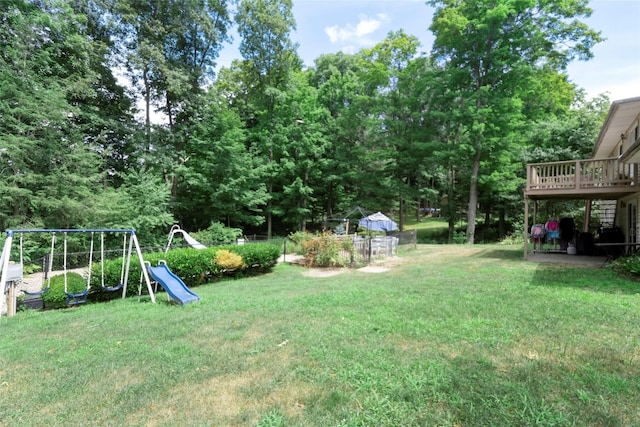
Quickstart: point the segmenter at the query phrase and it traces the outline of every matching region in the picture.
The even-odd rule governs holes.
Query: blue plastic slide
[[[152,279],[159,283],[171,298],[182,305],[192,302],[200,300],[200,297],[188,288],[182,280],[172,272],[170,270],[166,264],[160,264],[156,267],[153,267],[147,264],[147,270]]]

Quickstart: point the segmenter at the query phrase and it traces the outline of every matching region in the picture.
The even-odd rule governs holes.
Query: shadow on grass
[[[418,243],[429,244],[448,244],[448,230],[445,226],[445,228],[416,228],[416,236]]]
[[[578,263],[573,264],[549,262],[550,263],[539,263],[534,273],[531,283],[536,286],[561,287],[608,293],[640,294],[640,282],[630,277],[621,275],[606,265],[602,267],[596,267],[588,264],[582,265]],[[516,247],[505,247],[504,249],[490,248],[481,250],[470,256],[491,259],[505,260],[503,262],[518,262],[529,263],[523,259],[523,253]]]
[[[559,287],[579,289],[613,294],[617,293],[626,294],[636,294],[640,293],[640,282],[622,276],[608,268],[592,269],[594,268],[580,268],[580,266],[552,265],[541,265],[536,270],[532,280],[532,285],[536,286]]]
[[[505,261],[522,260],[522,251],[517,249],[513,247],[505,247],[504,249],[500,249],[492,248],[482,250],[471,256],[478,257],[488,258],[495,259],[504,259]]]
[[[511,361],[512,366],[500,368],[493,362],[474,355],[461,355],[451,360],[451,386],[457,396],[453,409],[457,419],[465,425],[576,425],[574,424],[622,426],[632,413],[624,406],[632,403],[634,393],[628,393],[619,405],[597,400],[595,396],[605,396],[611,393],[607,382],[594,382],[590,369],[579,366],[571,366],[550,360],[539,360]],[[621,383],[633,383],[633,378],[630,372],[605,372],[604,376],[614,378]],[[585,359],[585,367],[589,363]]]

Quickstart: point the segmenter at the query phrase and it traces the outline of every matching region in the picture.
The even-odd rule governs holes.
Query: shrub
[[[155,267],[160,260],[165,260],[171,271],[175,274],[189,287],[194,287],[220,279],[225,271],[229,275],[229,264],[224,264],[232,258],[228,255],[221,255],[219,259],[225,259],[222,265],[218,263],[218,253],[223,251],[239,257],[241,264],[232,274],[236,276],[263,272],[270,269],[275,265],[280,254],[280,249],[276,245],[261,243],[241,245],[225,245],[199,250],[191,248],[185,248],[169,250],[167,253],[159,252],[145,254],[143,258]],[[137,295],[140,282],[141,269],[136,255],[131,258],[127,291],[128,296]],[[121,258],[113,260],[105,261],[105,284],[113,286],[120,281]],[[100,264],[94,264],[92,271],[92,289],[95,288],[99,299],[118,297],[122,294],[117,292],[113,293],[102,292],[100,286]]]
[[[225,249],[221,249],[216,252],[214,260],[215,264],[228,272],[247,267],[243,260],[241,256],[229,250]]]
[[[640,257],[636,255],[632,255],[634,256],[623,257],[615,259],[611,264],[614,271],[624,274],[628,274],[636,277],[640,275]]]
[[[116,286],[120,283],[123,258],[122,257],[111,260],[105,260],[104,265],[104,283],[105,287]],[[100,262],[92,262],[91,277],[91,288],[102,287],[102,267]]]
[[[216,268],[212,261],[214,255],[217,248],[211,248],[199,250],[190,248],[171,250],[166,253],[159,256],[155,255],[157,260],[154,263],[152,259],[152,265],[157,265],[157,261],[163,258],[173,273],[180,277],[187,286],[192,287],[201,285],[213,279],[218,273]]]
[[[460,231],[455,231],[453,234],[453,239],[454,243],[459,244],[464,244],[468,241],[467,240],[466,232]]]
[[[304,231],[296,231],[298,232],[291,233],[288,237],[289,240],[297,244],[300,244],[305,241],[309,240],[314,237],[311,233]]]
[[[522,245],[524,242],[524,238],[522,234],[512,233],[504,237],[500,244],[505,245]]]
[[[304,254],[304,248],[303,244],[314,238],[312,234],[307,232],[297,231],[299,232],[292,233],[288,236],[288,240],[287,249],[287,253],[293,253]]]
[[[234,251],[240,255],[246,264],[248,269],[257,271],[258,272],[263,270],[272,268],[277,262],[277,260],[281,253],[279,247],[268,243],[253,243],[234,247]]]
[[[44,304],[47,309],[67,307],[64,283],[64,275],[56,275],[51,278],[50,289],[42,295]],[[87,288],[87,283],[86,279],[77,273],[72,272],[67,274],[67,291],[70,293],[81,293]]]
[[[242,236],[242,230],[240,229],[227,227],[219,222],[213,222],[207,229],[192,233],[192,236],[197,240],[204,243],[226,243],[235,242],[236,239]]]
[[[309,267],[331,267],[344,266],[350,264],[350,256],[341,256],[341,251],[346,251],[350,253],[354,250],[351,242],[339,239],[330,233],[323,233],[320,235],[302,242],[303,252],[305,259],[305,265]]]

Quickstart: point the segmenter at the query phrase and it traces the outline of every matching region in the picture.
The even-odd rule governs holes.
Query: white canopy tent
[[[367,216],[360,219],[358,223],[360,227],[363,227],[371,231],[382,231],[386,232],[395,231],[399,229],[396,223],[388,217],[380,212],[378,212]]]

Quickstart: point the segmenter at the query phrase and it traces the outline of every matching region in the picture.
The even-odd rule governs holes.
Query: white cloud
[[[385,14],[376,14],[376,17],[370,17],[364,14],[359,16],[359,22],[355,26],[348,24],[343,27],[336,25],[329,27],[325,27],[325,32],[332,44],[358,45],[361,46],[370,46],[374,43],[368,36],[374,33],[381,27],[383,23],[389,22],[389,17]]]
[[[344,28],[340,29],[337,25],[332,27],[326,27],[325,32],[329,37],[331,43],[334,44],[340,42],[347,41],[353,37],[351,30]]]
[[[378,14],[377,17],[379,19],[370,18],[365,15],[360,15],[360,21],[356,27],[356,33],[358,37],[370,34],[376,31],[380,27],[382,23],[388,21],[388,18],[386,14]]]

